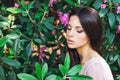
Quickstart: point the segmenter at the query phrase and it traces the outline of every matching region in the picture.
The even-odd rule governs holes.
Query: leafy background
[[[103,42],[101,46],[101,48],[103,56],[110,66],[111,69],[115,80],[120,80],[120,74],[119,70],[120,66],[120,9],[117,8],[120,6],[120,0],[0,0],[0,72],[1,72],[0,76],[0,80],[33,80],[60,80],[58,79],[63,80],[67,79],[71,77],[68,73],[70,69],[69,64],[69,56],[66,56],[66,51],[65,26],[61,20],[59,15],[58,12],[61,12],[64,18],[64,15],[69,13],[72,8],[78,6],[89,6],[94,8],[98,11],[103,22],[104,27],[103,38]],[[77,74],[81,66],[78,66],[72,69],[76,72],[72,74],[72,76],[71,80],[77,80],[82,79],[91,80],[91,78],[87,76],[84,75],[80,76]],[[52,5],[50,5],[50,1],[53,1]]]

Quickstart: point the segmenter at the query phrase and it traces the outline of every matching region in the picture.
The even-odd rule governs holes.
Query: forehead
[[[80,20],[79,20],[78,16],[74,15],[70,17],[69,24],[72,26],[81,26]]]

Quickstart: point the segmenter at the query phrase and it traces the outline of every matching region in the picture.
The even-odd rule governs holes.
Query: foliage
[[[103,37],[103,42],[101,46],[102,52],[104,57],[109,64],[111,68],[114,75],[114,78],[119,80],[120,56],[120,31],[119,31],[117,26],[119,25],[120,21],[120,14],[118,9],[117,9],[120,4],[120,0],[61,0],[55,1],[50,7],[50,0],[18,0],[14,0],[13,3],[9,3],[13,0],[0,0],[0,73],[1,71],[0,78],[3,80],[18,80],[20,79],[25,80],[29,78],[29,79],[36,80],[38,79],[43,80],[43,79],[48,80],[52,78],[52,80],[53,80],[53,78],[58,80],[62,78],[63,79],[70,78],[71,76],[71,79],[76,80],[79,78],[87,78],[87,76],[79,75],[81,76],[75,75],[79,72],[80,66],[77,65],[71,68],[70,65],[69,67],[70,63],[67,55],[65,59],[66,47],[65,30],[65,26],[59,18],[58,13],[58,11],[62,12],[63,15],[70,12],[69,11],[74,7],[79,6],[89,6],[95,8],[99,13],[103,21],[104,28]],[[14,5],[14,3],[17,3],[18,5]]]

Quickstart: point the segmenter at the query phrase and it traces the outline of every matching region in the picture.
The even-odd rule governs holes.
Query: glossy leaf
[[[107,13],[108,12],[108,8],[104,8],[106,9],[101,9],[99,13],[100,17],[104,17]]]
[[[108,14],[108,18],[111,29],[114,29],[115,20],[115,16],[113,12],[109,12]]]
[[[21,3],[22,7],[26,10],[27,9],[27,5],[26,5],[24,0],[21,0]]]
[[[47,63],[43,63],[45,64],[42,66],[42,78],[43,80],[46,75],[48,71],[48,67]]]
[[[42,69],[41,65],[37,62],[36,61],[35,67],[35,71],[37,75],[37,77],[40,79],[38,80],[42,79]]]
[[[27,57],[30,57],[32,53],[31,41],[26,47],[26,53]]]
[[[44,21],[44,25],[45,25],[47,29],[52,30],[54,29],[54,27],[51,23],[45,22]]]
[[[64,63],[64,65],[67,72],[70,67],[70,59],[69,55],[66,55]]]
[[[16,34],[9,34],[5,36],[9,39],[16,39],[20,37],[20,35]]]
[[[5,73],[3,69],[2,65],[0,65],[0,80],[6,80],[5,75]]]
[[[113,0],[113,2],[116,6],[117,5],[120,3],[120,0]]]
[[[102,0],[95,0],[95,1],[93,5],[96,9],[99,9],[102,3]]]
[[[64,1],[73,6],[74,6],[77,4],[71,0],[66,0]]]
[[[7,43],[8,39],[8,37],[2,37],[4,38],[0,38],[0,47],[5,45]]]
[[[36,1],[31,1],[28,5],[28,9],[32,8],[35,2]]]
[[[11,80],[17,80],[16,75],[17,74],[13,71],[9,71],[8,74],[8,79]]]
[[[16,75],[18,76],[18,78],[22,80],[39,80],[36,78],[32,75],[25,73],[20,73]]]
[[[70,80],[92,80],[94,79],[88,76],[82,75],[76,75],[71,77],[70,76]]]
[[[75,75],[81,71],[82,67],[79,63],[78,65],[73,66],[68,72],[67,75]]]
[[[58,76],[54,75],[51,75],[45,78],[47,79],[44,80],[57,80],[56,77]]]
[[[11,7],[6,9],[8,10],[6,11],[8,11],[15,14],[17,13],[21,13],[23,11],[19,8]]]
[[[11,66],[18,67],[22,66],[20,65],[22,64],[18,61],[14,59],[9,59],[5,57],[3,57],[1,58],[3,62]]]
[[[54,19],[54,17],[50,17],[48,18],[47,18],[43,21],[48,22],[52,22]]]
[[[59,65],[59,69],[63,76],[66,74],[66,70],[64,66],[60,64]]]

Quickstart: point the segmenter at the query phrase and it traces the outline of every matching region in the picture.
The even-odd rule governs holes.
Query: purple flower
[[[58,11],[57,14],[58,12],[59,20],[61,21],[61,25],[62,23],[65,27],[68,23],[69,17],[69,13],[67,13],[63,14],[62,12]]]
[[[41,48],[40,48],[39,52],[40,50],[39,59],[43,59],[41,58],[45,57],[45,55],[44,50],[47,48],[44,46]]]
[[[118,6],[117,7],[117,14],[120,14],[120,5]]]
[[[15,3],[14,2],[14,7],[17,8],[19,7],[19,4]]]
[[[108,0],[103,0],[104,3],[108,2],[106,1]]]
[[[120,21],[117,27],[117,33],[120,33]]]
[[[52,7],[54,6],[52,5],[58,1],[56,0],[50,0],[49,2],[49,6]]]
[[[101,8],[104,8],[102,9],[106,8],[106,4],[101,4]]]

